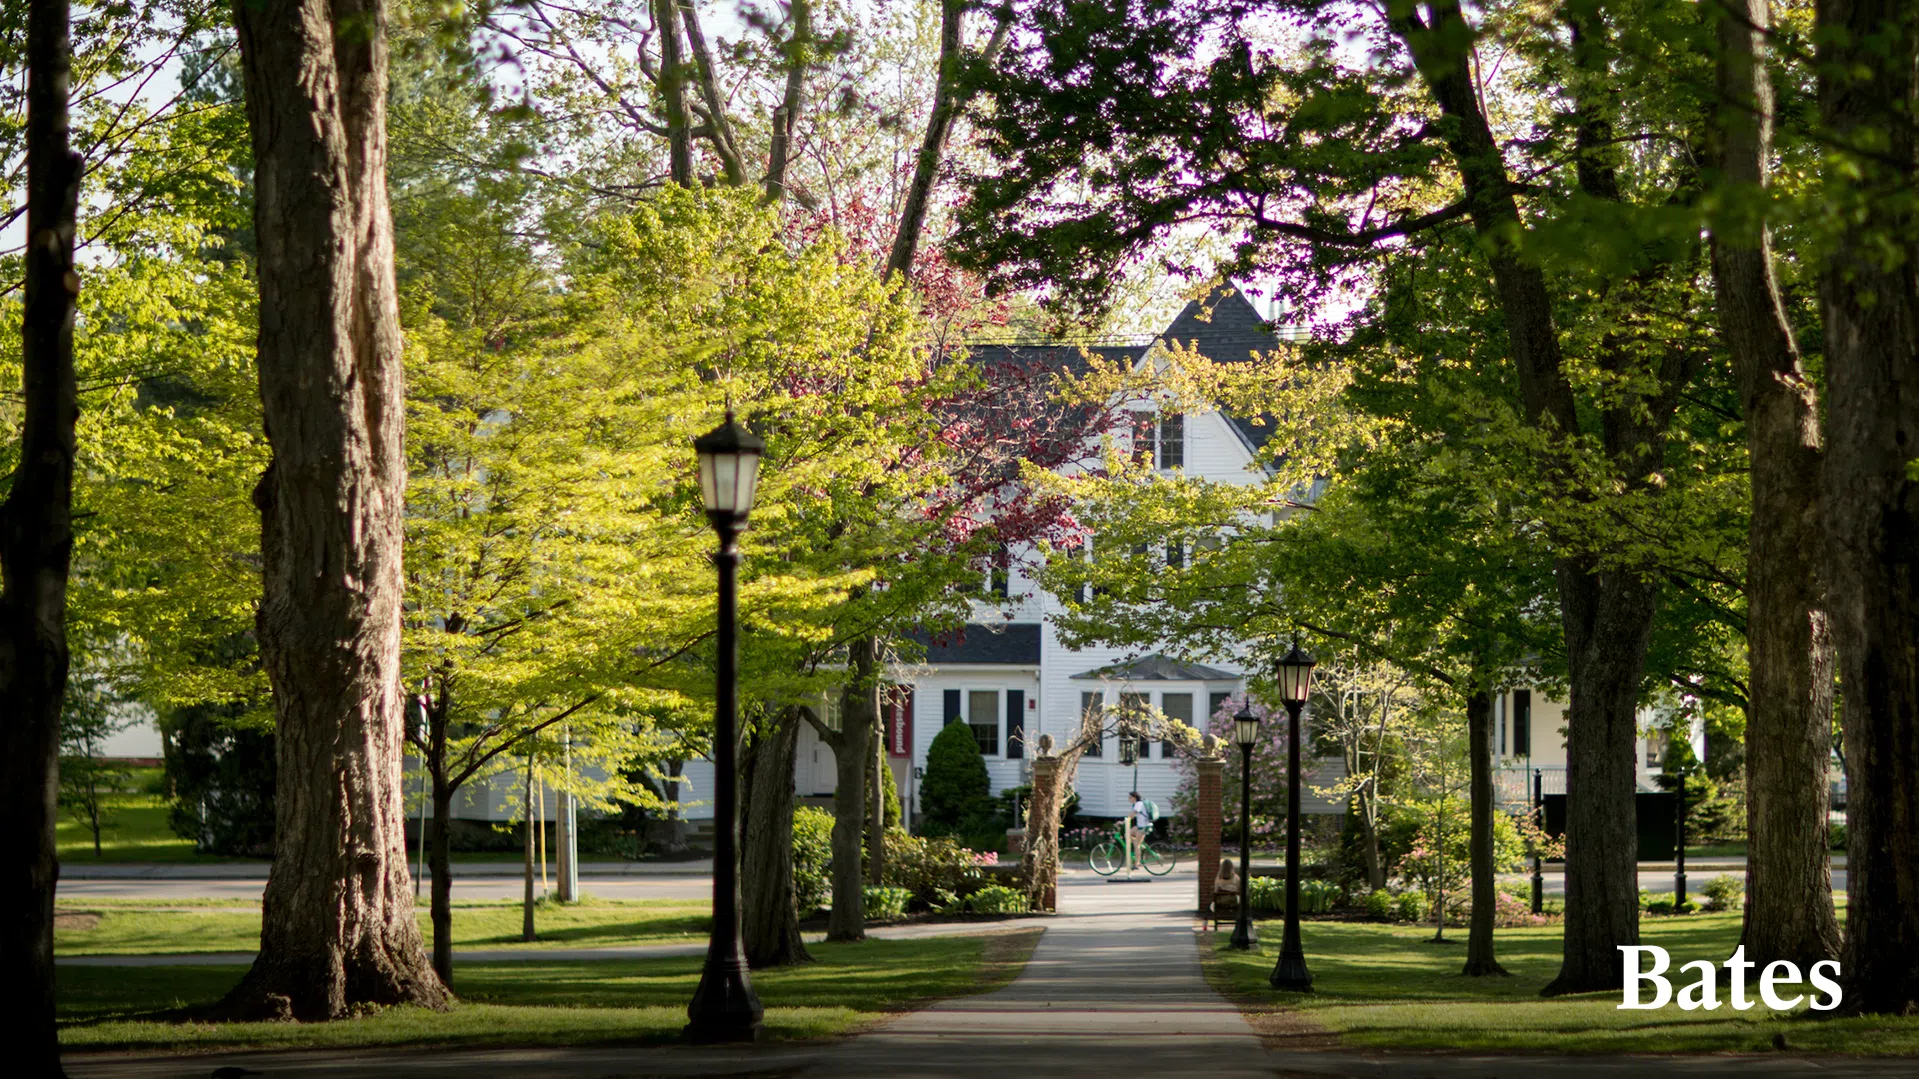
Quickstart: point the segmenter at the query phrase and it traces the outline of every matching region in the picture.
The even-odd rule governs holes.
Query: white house
[[[916,807],[918,780],[932,737],[947,724],[961,721],[974,729],[996,792],[1027,783],[1029,749],[1043,733],[1062,737],[1079,730],[1083,710],[1096,704],[1110,707],[1134,704],[1201,725],[1223,700],[1243,689],[1242,668],[1224,658],[1213,666],[1109,647],[1067,648],[1053,625],[1062,605],[1022,575],[1014,558],[1010,569],[991,579],[990,596],[975,603],[974,622],[947,638],[927,640],[924,661],[890,671],[890,680],[907,692],[903,702],[886,709],[889,760],[904,804]],[[1253,483],[1262,480],[1255,454],[1273,428],[1216,412],[1152,417],[1136,425],[1131,437],[1151,438],[1155,466],[1216,482]],[[1188,346],[1218,362],[1246,361],[1281,345],[1281,339],[1235,287],[1189,306],[1151,343],[1088,349],[1106,359],[1144,365],[1169,344]],[[1541,771],[1548,795],[1564,791],[1563,705],[1523,689],[1502,694],[1497,704],[1501,798],[1516,807],[1529,803],[1532,772]],[[1152,744],[1131,763],[1122,763],[1116,738],[1109,734],[1099,754],[1082,758],[1075,780],[1083,814],[1118,817],[1134,788],[1167,809],[1180,778],[1165,744]],[[802,727],[796,762],[796,792],[803,797],[830,797],[836,782],[832,751],[808,727]],[[1085,362],[1078,346],[989,346],[972,350],[980,359],[1080,370]],[[688,762],[682,792],[691,820],[709,818],[710,763]],[[1641,790],[1656,790],[1658,739],[1644,739],[1640,773]],[[1337,814],[1345,808],[1306,792],[1306,811]],[[1324,785],[1335,762],[1326,761],[1312,779]]]

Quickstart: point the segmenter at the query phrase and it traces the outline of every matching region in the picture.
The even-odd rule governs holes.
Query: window
[[[1000,751],[1000,690],[975,690],[968,693],[968,709],[967,722],[976,737],[982,754],[990,756],[998,755]]]
[[[1531,757],[1530,738],[1531,703],[1529,690],[1514,690],[1512,695],[1513,721],[1513,733],[1512,737],[1513,753],[1520,756]]]
[[[1098,692],[1081,692],[1080,715],[1083,723],[1097,723],[1102,721],[1101,714],[1103,710],[1103,694]],[[1103,753],[1103,735],[1094,739],[1082,755],[1086,757],[1101,757]]]
[[[1139,758],[1150,754],[1150,744],[1142,732],[1151,710],[1150,699],[1147,694],[1124,692],[1119,695],[1119,706],[1121,735],[1120,756],[1122,763],[1130,764]]]
[[[1218,715],[1223,707],[1231,700],[1233,695],[1229,692],[1213,692],[1208,695],[1208,717],[1209,723],[1212,718]]]
[[[1179,540],[1169,540],[1166,545],[1165,552],[1166,565],[1170,568],[1180,569],[1186,567],[1186,552],[1184,543]]]
[[[1132,415],[1132,456],[1135,464],[1143,465],[1150,459],[1156,469],[1180,468],[1184,466],[1184,416],[1178,413],[1138,411]]]
[[[1646,764],[1647,768],[1662,767],[1663,757],[1663,745],[1660,739],[1655,735],[1646,739]]]
[[[1193,718],[1193,695],[1189,693],[1164,693],[1162,697],[1161,710],[1169,720],[1191,725]],[[1170,741],[1161,741],[1161,757],[1172,757],[1175,753],[1175,744]]]
[[[1150,459],[1155,459],[1156,414],[1140,410],[1132,415],[1132,458],[1134,464],[1143,465]]]
[[[1159,425],[1159,448],[1156,464],[1160,469],[1184,468],[1184,416],[1178,413],[1161,413]]]

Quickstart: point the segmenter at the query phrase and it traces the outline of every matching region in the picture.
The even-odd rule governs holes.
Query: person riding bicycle
[[[1137,791],[1129,792],[1130,808],[1126,821],[1127,864],[1129,871],[1139,865],[1139,852],[1145,837],[1152,827],[1152,816],[1150,810]]]

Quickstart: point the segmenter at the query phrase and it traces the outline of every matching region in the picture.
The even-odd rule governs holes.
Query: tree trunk
[[[1767,0],[1728,0],[1737,6],[1719,15],[1714,161],[1734,212],[1712,230],[1712,263],[1720,325],[1738,378],[1751,466],[1751,512],[1747,577],[1749,681],[1746,751],[1748,842],[1746,905],[1742,939],[1747,958],[1761,965],[1787,959],[1802,968],[1838,956],[1841,938],[1833,904],[1826,828],[1834,653],[1817,564],[1804,553],[1819,548],[1821,535],[1820,439],[1816,391],[1807,379],[1777,290],[1767,229],[1761,216],[1738,213],[1747,200],[1762,200],[1769,166],[1773,104],[1770,79],[1757,53],[1770,16]]]
[[[276,855],[263,898],[261,948],[252,969],[221,1005],[231,1015],[285,1015],[304,1020],[339,1018],[361,1003],[445,1006],[449,995],[429,964],[414,914],[404,841],[400,770],[403,712],[399,682],[404,399],[390,219],[385,183],[386,8],[383,0],[288,0],[235,6],[254,155],[260,308],[258,347],[262,403],[272,460],[254,495],[262,516],[263,600],[257,619],[261,655],[274,690],[278,774]]]
[[[869,884],[880,887],[884,882],[886,851],[886,785],[893,782],[891,771],[887,765],[887,751],[886,734],[880,708],[875,706],[871,741],[872,752],[868,755],[869,769],[872,774],[867,829],[867,879]]]
[[[436,771],[432,778],[432,824],[429,860],[431,894],[430,899],[430,919],[433,931],[432,948],[433,969],[445,987],[452,990],[450,832],[450,803],[453,792],[447,785],[443,774]]]
[[[1828,178],[1830,195],[1847,207],[1846,227],[1833,238],[1821,286],[1828,398],[1827,453],[1824,470],[1830,601],[1840,658],[1844,739],[1849,780],[1848,921],[1843,968],[1846,1008],[1857,1012],[1912,1014],[1919,1006],[1919,787],[1919,470],[1919,227],[1909,198],[1919,174],[1915,158],[1915,66],[1919,66],[1919,12],[1902,0],[1830,0],[1818,7],[1819,99],[1829,145],[1845,158]]]
[[[1569,664],[1566,933],[1562,971],[1543,991],[1546,995],[1617,988],[1622,982],[1617,948],[1639,943],[1634,796],[1637,692],[1657,593],[1633,572],[1598,571],[1588,559],[1561,556],[1555,564]],[[1474,231],[1484,243],[1517,372],[1527,422],[1551,435],[1579,431],[1575,396],[1563,366],[1550,295],[1541,267],[1523,257],[1514,241],[1525,229],[1506,166],[1490,130],[1473,76],[1475,35],[1456,0],[1437,0],[1425,9],[1407,8],[1393,19],[1394,30],[1408,46],[1418,70],[1449,123],[1443,130],[1469,200]],[[1658,460],[1657,427],[1643,421],[1635,401],[1605,410],[1607,453],[1631,456],[1622,469],[1628,482],[1642,482]],[[1609,186],[1607,173],[1582,155],[1581,186]]]
[[[526,942],[533,942],[536,938],[535,914],[534,831],[534,819],[532,811],[533,779],[533,756],[529,753],[527,764],[523,815],[525,824],[524,833],[524,871],[522,939]]]
[[[867,775],[870,763],[871,715],[864,703],[869,696],[861,681],[871,671],[869,637],[853,643],[852,679],[842,695],[840,732],[832,743],[836,768],[835,817],[832,835],[832,908],[829,914],[828,940],[855,941],[864,940],[862,849],[866,820]]]
[[[803,963],[811,960],[799,929],[792,875],[792,832],[794,801],[794,762],[800,718],[796,709],[782,709],[758,732],[743,758],[740,785],[745,797],[741,843],[742,940],[747,962],[755,969]]]
[[[20,413],[21,443],[10,490],[0,509],[0,620],[0,699],[7,701],[7,718],[0,726],[0,813],[21,842],[0,877],[0,959],[10,985],[8,1006],[0,1011],[0,1032],[15,1074],[32,1077],[63,1076],[55,1023],[53,911],[58,872],[55,838],[58,815],[59,726],[69,664],[66,624],[66,594],[72,544],[71,503],[77,412],[72,336],[78,283],[73,252],[81,163],[69,148],[68,93],[71,65],[68,4],[63,0],[30,0],[26,13],[27,112],[26,165],[28,176]]]
[[[1495,797],[1493,775],[1494,714],[1492,689],[1482,681],[1477,681],[1465,699],[1470,761],[1470,867],[1472,899],[1467,958],[1462,973],[1468,976],[1504,975],[1508,974],[1496,960],[1494,936],[1497,901],[1497,871],[1494,848]]]
[[[660,40],[661,65],[658,86],[666,121],[669,152],[669,176],[674,184],[690,187],[694,179],[693,172],[691,130],[686,108],[685,90],[687,66],[682,52],[679,24],[674,12],[680,0],[652,0],[654,24]]]

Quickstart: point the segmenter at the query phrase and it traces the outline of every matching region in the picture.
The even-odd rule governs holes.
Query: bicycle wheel
[[[1089,867],[1102,876],[1110,876],[1118,870],[1123,863],[1123,856],[1111,841],[1106,841],[1097,845],[1089,856]]]
[[[1166,855],[1151,847],[1142,845],[1139,855],[1140,864],[1151,876],[1165,876],[1174,866],[1176,858]]]

